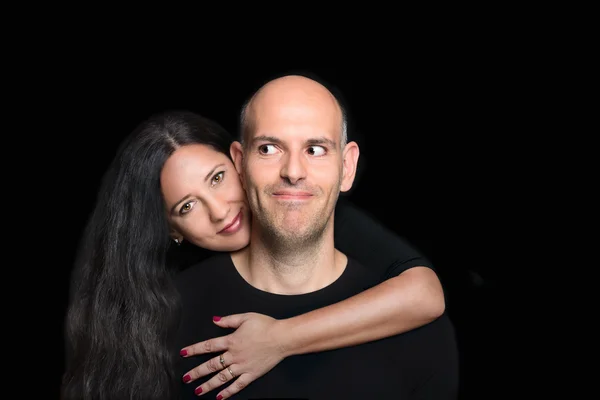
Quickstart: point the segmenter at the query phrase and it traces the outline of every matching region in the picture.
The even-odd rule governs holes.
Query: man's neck
[[[333,229],[328,227],[321,237],[308,243],[291,242],[287,243],[275,243],[263,240],[253,234],[250,245],[232,255],[232,259],[240,274],[250,285],[267,292],[278,294],[303,294],[312,292],[323,288],[334,282],[343,272],[347,263],[347,259],[345,255],[334,248]]]

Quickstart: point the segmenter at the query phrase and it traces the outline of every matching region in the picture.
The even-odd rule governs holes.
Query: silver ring
[[[224,370],[227,366],[225,364],[224,357],[223,359],[223,354],[221,354],[220,357],[220,362]]]
[[[235,378],[235,375],[232,371],[230,367],[226,367],[229,372],[232,376],[232,379]]]

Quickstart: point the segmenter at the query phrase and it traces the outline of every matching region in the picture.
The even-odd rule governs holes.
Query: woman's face
[[[194,144],[180,147],[168,158],[161,172],[161,188],[171,229],[173,238],[186,240],[205,249],[216,251],[235,251],[246,246],[250,239],[250,215],[244,191],[233,163],[226,155],[206,145]]]

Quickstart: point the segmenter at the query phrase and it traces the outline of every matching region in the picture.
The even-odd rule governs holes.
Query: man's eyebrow
[[[315,138],[307,140],[307,143],[311,145],[319,145],[326,144],[334,148],[337,146],[337,143],[334,141],[325,137],[318,137],[320,138]]]
[[[278,138],[273,136],[264,135],[260,135],[262,136],[257,136],[252,139],[250,143],[254,144],[257,142],[270,142],[280,144],[283,142]]]
[[[334,141],[325,137],[317,137],[306,140],[307,145],[321,145],[325,144],[331,147],[335,148],[338,144]],[[257,142],[268,142],[277,144],[281,144],[282,140],[276,137],[267,135],[255,136],[251,141],[253,145]]]

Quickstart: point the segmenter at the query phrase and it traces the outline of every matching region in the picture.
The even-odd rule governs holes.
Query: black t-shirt
[[[373,218],[365,211],[357,207],[348,199],[342,196],[338,200],[335,211],[334,226],[334,239],[335,247],[343,253],[361,263],[379,277],[381,281],[394,277],[408,269],[417,266],[426,266],[436,271],[431,262],[412,245],[406,240]]]
[[[266,374],[241,391],[234,399],[282,398],[333,399],[418,398],[452,399],[456,397],[458,382],[458,357],[453,328],[447,316],[443,315],[434,322],[404,334],[356,346],[310,354],[288,357]],[[291,317],[344,300],[378,283],[381,278],[350,258],[344,273],[329,286],[311,293],[299,295],[276,295],[257,289],[246,282],[237,271],[228,254],[219,254],[180,273],[176,282],[182,298],[183,308],[182,320],[174,351],[193,343],[228,334],[234,330],[220,328],[211,322],[214,315],[223,316],[247,312],[255,312],[271,316],[278,319]],[[176,372],[181,376],[194,367],[218,355],[217,353],[181,359]],[[210,376],[188,384],[182,384],[183,399],[198,399],[193,390]]]

